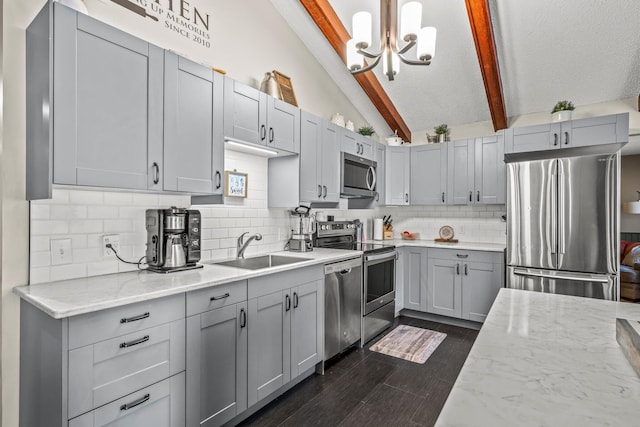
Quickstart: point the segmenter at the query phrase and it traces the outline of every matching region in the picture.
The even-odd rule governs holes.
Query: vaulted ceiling
[[[502,104],[507,117],[547,111],[560,99],[570,99],[577,106],[627,98],[638,95],[640,88],[640,1],[636,0],[465,0],[421,0],[423,4],[422,26],[436,26],[438,32],[435,58],[429,67],[420,67],[401,64],[401,71],[392,83],[384,77],[380,66],[368,74],[372,84],[378,85],[410,132],[428,129],[442,122],[455,125],[492,120],[496,130],[506,126],[495,119],[500,115],[496,102]],[[379,18],[379,0],[271,0],[278,10],[356,106],[373,125],[383,126],[363,104],[362,91],[327,40],[305,8],[305,3],[329,7],[347,32],[351,32],[351,17],[356,11],[367,10],[373,15],[373,51],[378,50]],[[469,9],[478,11],[488,6],[497,56],[496,72],[491,76],[491,58],[477,54],[472,28],[475,20],[477,35],[481,40],[486,29],[480,17],[470,18]],[[501,85],[502,100],[495,100],[496,88],[487,90],[485,83],[494,81]],[[382,113],[388,131],[398,125]],[[489,71],[484,80],[481,67]],[[408,0],[398,0],[399,6]]]

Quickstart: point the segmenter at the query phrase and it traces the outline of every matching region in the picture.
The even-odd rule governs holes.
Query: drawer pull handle
[[[137,400],[130,403],[124,404],[120,406],[120,410],[123,411],[131,409],[142,404],[143,403],[147,402],[150,398],[150,394],[148,393],[144,395],[144,396]]]
[[[228,292],[224,294],[219,296],[214,296],[210,298],[210,301],[214,301],[224,299],[229,297],[230,296],[230,292],[229,294]]]
[[[124,342],[119,345],[120,348],[126,348],[141,344],[147,341],[149,341],[150,337],[151,336],[147,335],[137,340],[126,342]]]
[[[464,259],[468,258],[469,255],[467,254],[457,254],[455,255],[459,258],[463,258]]]
[[[243,307],[243,309],[240,310],[240,327],[243,328],[247,326],[247,316],[246,312]]]
[[[134,322],[137,321],[150,317],[150,313],[149,312],[145,312],[145,313],[140,315],[127,318],[123,318],[119,320],[121,324]]]

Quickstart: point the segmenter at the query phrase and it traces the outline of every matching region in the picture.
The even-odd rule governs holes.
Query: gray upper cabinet
[[[374,199],[376,206],[383,206],[386,201],[386,148],[386,144],[376,143],[376,157],[375,159],[377,163],[376,172],[376,191],[377,193]]]
[[[447,143],[448,153],[448,173],[447,190],[448,204],[455,205],[461,205],[473,203],[474,181],[474,154],[475,146],[473,140],[461,140]]]
[[[274,98],[252,87],[248,86],[226,77],[224,84],[224,138],[266,146],[292,153],[299,153],[300,145],[300,110],[296,107]]]
[[[628,113],[603,116],[518,128],[505,129],[505,153],[514,153],[575,147],[604,144],[621,143],[628,141],[628,133],[629,117]]]
[[[247,324],[248,320],[247,305],[246,301],[241,303],[233,304],[187,318],[186,326],[187,362],[187,387],[186,391],[187,413],[187,426],[219,426],[230,420],[247,408]]]
[[[474,192],[473,203],[486,204],[502,204],[506,203],[506,169],[504,161],[504,149],[503,138],[500,136],[490,136],[492,137],[475,138]]]
[[[447,182],[448,204],[458,205],[481,204],[501,204],[506,202],[506,172],[504,160],[502,137],[494,136],[452,142],[448,143],[448,177]]]
[[[365,158],[370,160],[374,160],[375,154],[374,149],[375,141],[365,136],[345,128],[339,128],[341,141],[341,151]]]
[[[300,178],[300,201],[307,203],[339,203],[340,179],[339,163],[340,159],[338,132],[336,125],[332,124],[327,120],[318,117],[302,110],[301,115]]]
[[[402,253],[404,272],[403,279],[405,284],[404,289],[404,308],[421,311],[427,311],[427,266],[428,261],[427,256],[428,252],[428,248],[412,247],[402,248]]]
[[[385,196],[387,205],[409,205],[410,195],[410,178],[411,174],[410,161],[411,149],[404,147],[387,147],[386,152]]]
[[[27,29],[27,123],[27,199],[50,198],[50,183],[136,189],[161,189],[162,160],[163,50],[157,47],[64,6],[55,3],[44,7]],[[49,13],[53,13],[53,19],[49,22]]]
[[[197,64],[167,51],[165,55],[164,124],[164,167],[163,186],[164,190],[197,194],[222,194],[222,175],[224,168],[223,121],[223,76],[207,67]]]
[[[431,144],[411,147],[411,188],[413,189],[411,193],[411,205],[445,205],[447,198],[447,145],[443,144]]]

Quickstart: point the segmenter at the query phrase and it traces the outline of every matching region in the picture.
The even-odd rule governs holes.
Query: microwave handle
[[[375,187],[376,181],[376,174],[375,169],[371,166],[370,166],[367,172],[366,180],[368,189],[372,191]],[[371,182],[370,182],[369,178],[371,174]]]

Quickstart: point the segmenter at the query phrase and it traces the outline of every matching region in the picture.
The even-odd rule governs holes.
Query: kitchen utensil
[[[166,250],[164,266],[166,268],[173,268],[182,267],[186,265],[185,249],[183,245],[183,240],[181,234],[171,234],[167,236],[166,246]]]
[[[201,257],[201,216],[199,211],[174,207],[167,209],[148,209],[145,213],[145,227],[147,231],[147,244],[146,257],[149,271],[164,273],[193,268],[199,268],[203,266],[197,264]]]
[[[158,18],[154,16],[148,14],[145,8],[133,3],[128,0],[110,0],[113,2],[139,15],[143,17],[148,17],[158,22]]]

